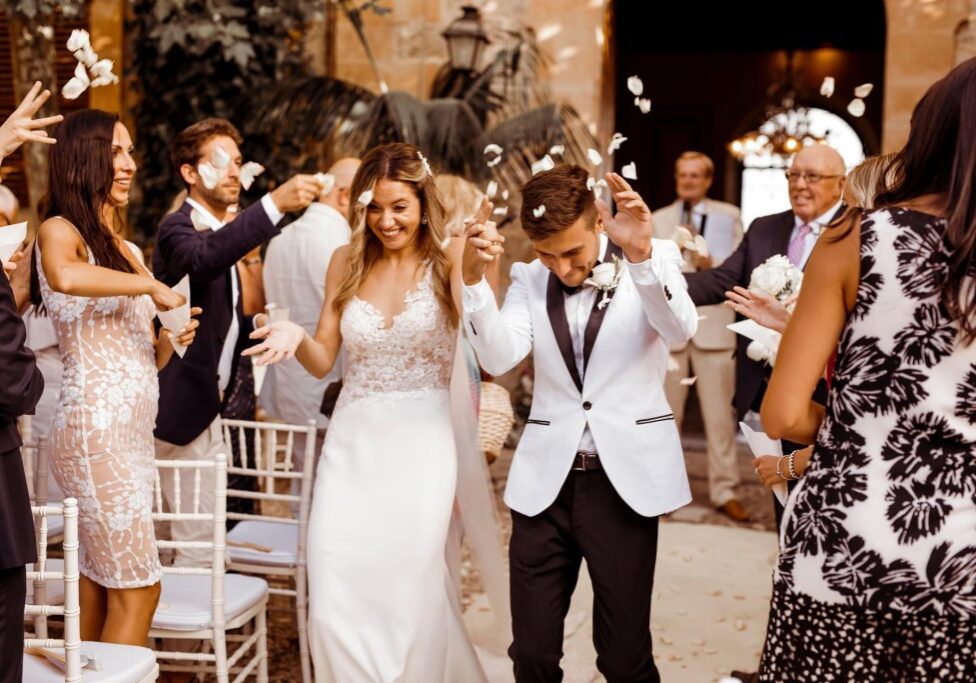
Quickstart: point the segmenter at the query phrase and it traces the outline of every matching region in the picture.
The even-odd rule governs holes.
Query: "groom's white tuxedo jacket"
[[[607,307],[597,307],[603,293],[598,293],[584,330],[582,377],[578,371],[565,308],[565,296],[556,277],[539,261],[512,265],[510,285],[500,312],[484,282],[464,289],[464,326],[482,367],[493,376],[506,373],[533,351],[535,376],[532,409],[509,472],[505,501],[512,509],[531,517],[545,510],[556,498],[569,473],[587,424],[606,474],[623,500],[642,516],[657,516],[689,503],[691,498],[679,435],[663,389],[670,345],[687,341],[695,334],[698,319],[696,309],[687,293],[680,252],[673,241],[653,239],[651,259],[639,264],[624,263],[622,276]]]

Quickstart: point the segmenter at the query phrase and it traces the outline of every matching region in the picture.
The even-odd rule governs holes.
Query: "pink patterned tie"
[[[814,231],[809,224],[804,224],[799,227],[796,234],[791,240],[788,247],[787,257],[792,264],[798,268],[802,268],[803,256],[805,248],[805,238]]]

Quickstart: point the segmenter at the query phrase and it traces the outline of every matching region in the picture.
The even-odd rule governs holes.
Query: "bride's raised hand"
[[[302,327],[290,321],[277,321],[254,330],[250,335],[250,339],[262,339],[262,342],[243,351],[242,355],[253,357],[253,363],[257,366],[268,365],[293,358],[296,351],[304,339],[306,334]]]

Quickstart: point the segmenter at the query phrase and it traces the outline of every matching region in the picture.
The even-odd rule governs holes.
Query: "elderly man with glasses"
[[[737,286],[748,287],[752,271],[771,256],[784,254],[799,268],[804,268],[823,228],[842,213],[842,194],[846,178],[845,164],[839,153],[828,145],[816,144],[803,149],[795,155],[787,173],[791,210],[758,218],[753,221],[738,248],[719,267],[685,275],[690,296],[697,306],[723,303],[726,299],[725,293]],[[736,389],[733,403],[740,420],[751,410],[758,412],[765,391],[766,373],[763,364],[749,359],[746,353],[748,339],[739,336],[736,354]],[[777,507],[777,520],[781,514],[781,508]]]

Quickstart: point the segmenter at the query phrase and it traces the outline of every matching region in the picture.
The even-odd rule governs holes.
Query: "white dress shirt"
[[[584,346],[585,332],[589,317],[598,296],[602,297],[602,292],[591,286],[584,286],[574,294],[564,294],[564,304],[576,366],[580,378],[585,377],[584,356]],[[480,310],[494,300],[494,294],[486,279],[482,278],[478,284],[462,287],[462,305],[465,312],[469,314]],[[635,282],[639,284],[654,284],[659,280],[653,268],[651,258],[635,265],[623,258],[624,262]],[[588,424],[586,425],[577,450],[592,453],[598,452]],[[601,234],[599,254],[605,254],[608,240],[606,234]]]
[[[288,319],[302,327],[311,335],[315,333],[325,297],[326,274],[335,249],[350,242],[350,227],[345,217],[336,208],[317,202],[310,205],[303,215],[270,242],[264,260],[263,278],[266,300],[280,309],[288,309]],[[317,379],[305,370],[297,360],[291,359],[269,367],[261,399],[262,407],[276,417],[294,424],[302,424],[314,418],[322,429],[329,422],[319,411],[325,389],[341,377],[341,362],[337,362],[326,378]]]
[[[237,306],[240,296],[239,277],[235,263],[230,270],[232,298],[231,303],[232,318],[221,352],[218,368],[218,386],[221,393],[225,392],[230,382],[234,355],[240,331],[240,322],[237,316]],[[216,232],[224,226],[225,222],[219,220],[205,207],[193,199],[187,198],[187,202],[198,215],[197,217],[204,227],[211,229]],[[261,199],[261,205],[271,222],[276,224],[283,218],[283,214],[274,203],[269,193]]]
[[[800,269],[805,268],[807,262],[818,240],[824,226],[829,224],[839,209],[842,203],[842,199],[839,199],[830,209],[807,224],[794,214],[794,226],[790,236],[790,244],[802,225],[809,225],[812,231],[806,235],[804,239],[804,248],[800,264]]]

